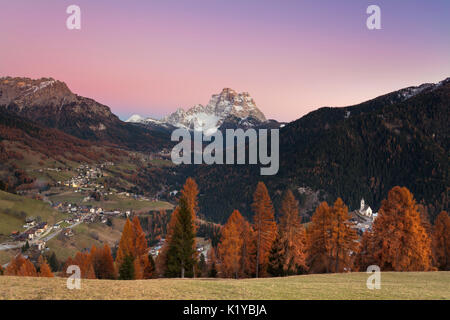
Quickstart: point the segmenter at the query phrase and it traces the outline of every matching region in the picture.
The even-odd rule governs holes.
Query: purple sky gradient
[[[52,77],[65,82],[75,93],[92,98],[111,107],[113,112],[124,118],[134,113],[147,116],[160,117],[174,111],[178,107],[188,108],[198,103],[206,104],[211,95],[226,87],[249,92],[267,117],[285,121],[293,120],[321,106],[342,106],[354,104],[403,87],[429,82],[436,82],[450,76],[450,1],[377,1],[340,1],[188,0],[140,1],[88,0],[43,0],[39,1],[19,0],[10,1],[0,0],[0,76]],[[382,12],[382,30],[369,31],[366,27],[366,7],[371,4],[380,5]],[[67,30],[65,24],[67,18],[66,7],[72,4],[80,5],[82,12],[82,29],[78,31]]]

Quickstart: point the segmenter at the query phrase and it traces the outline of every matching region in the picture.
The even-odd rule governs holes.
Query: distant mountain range
[[[111,112],[110,108],[95,101],[72,93],[65,83],[51,78],[43,78],[35,80],[27,78],[20,78],[2,77],[0,81],[0,107],[9,112],[30,120],[42,126],[58,129],[66,133],[82,139],[103,143],[114,146],[143,151],[154,151],[169,145],[166,135],[161,133],[147,130],[122,121]]]
[[[160,120],[133,116],[126,122],[121,121],[109,108],[93,100],[73,94],[64,83],[50,78],[36,79],[2,77],[0,81],[0,152],[4,142],[13,139],[42,150],[57,139],[65,142],[55,145],[57,149],[74,144],[79,148],[91,148],[91,144],[117,147],[123,150],[156,152],[171,146],[170,134],[174,128],[201,129],[208,133],[229,128],[280,128],[280,169],[277,175],[268,177],[260,176],[260,166],[231,166],[223,165],[179,166],[165,174],[159,172],[159,178],[148,173],[139,172],[140,179],[159,188],[163,183],[170,190],[177,189],[188,175],[194,177],[200,186],[200,208],[203,215],[215,221],[225,221],[233,209],[239,209],[244,215],[251,216],[250,204],[257,181],[264,180],[276,204],[287,187],[294,190],[302,208],[302,214],[308,216],[320,200],[332,201],[339,196],[352,208],[358,207],[361,197],[376,211],[389,190],[396,185],[406,186],[413,192],[417,200],[425,205],[432,217],[442,210],[447,210],[450,189],[449,168],[450,78],[437,83],[405,88],[353,106],[338,108],[325,107],[312,112],[297,120],[285,125],[274,120],[267,120],[249,94],[226,89],[213,96],[207,106],[197,105],[186,111],[180,109]],[[9,153],[3,152],[5,158]]]
[[[267,120],[265,116],[257,107],[254,100],[247,92],[239,93],[229,88],[224,88],[220,94],[214,94],[206,106],[199,104],[196,105],[186,111],[180,108],[173,113],[160,120],[149,118],[145,118],[138,115],[131,116],[126,122],[143,124],[153,128],[157,127],[172,128],[185,128],[191,130],[203,131],[206,136],[224,128],[243,128],[243,129],[255,127],[278,127],[282,124],[274,120]]]

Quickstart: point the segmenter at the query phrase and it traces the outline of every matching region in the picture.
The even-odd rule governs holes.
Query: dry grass
[[[302,299],[450,299],[450,272],[433,272],[417,273],[382,273],[380,290],[368,290],[366,286],[367,274],[363,273],[341,274],[311,275],[277,278],[237,280],[223,279],[163,279],[132,281],[82,280],[81,290],[68,290],[66,286],[66,279],[60,278],[47,279],[39,278],[0,277],[0,299],[166,299],[170,300],[187,299],[283,299],[293,300]]]

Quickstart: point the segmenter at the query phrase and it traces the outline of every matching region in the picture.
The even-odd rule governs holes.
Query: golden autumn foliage
[[[308,248],[308,264],[312,273],[335,272],[340,272],[352,270],[355,257],[358,250],[357,234],[355,230],[350,227],[348,209],[339,197],[334,203],[333,207],[329,207],[326,202],[321,203],[314,213],[309,227],[307,236]]]
[[[77,252],[73,261],[67,266],[72,265],[76,265],[80,268],[81,274],[81,278],[86,279],[94,279],[96,278],[91,256],[90,253],[86,252],[82,253],[83,252]]]
[[[241,263],[242,259],[242,252],[244,241],[242,228],[244,224],[244,219],[238,210],[234,210],[222,230],[221,240],[218,246],[218,250],[221,261],[220,271],[221,269],[222,276],[238,278],[238,275],[241,273],[242,267]]]
[[[129,219],[127,219],[124,225],[116,256],[116,262],[119,266],[122,263],[126,256],[134,257],[133,238],[134,238],[133,231],[133,227]]]
[[[426,271],[432,269],[431,250],[431,240],[423,225],[413,196],[407,188],[397,186],[390,190],[388,195],[388,199],[383,201],[378,216],[374,222],[373,227],[373,232],[368,240],[374,242],[367,247],[371,250],[365,252],[367,259],[371,260],[380,267],[382,271]]]
[[[253,197],[252,209],[254,213],[253,224],[253,228],[255,232],[256,242],[256,252],[255,273],[257,278],[261,275],[266,275],[266,270],[268,263],[268,257],[274,241],[276,237],[277,228],[274,216],[274,209],[267,188],[263,182],[259,182]]]
[[[34,265],[30,260],[26,259],[22,265],[21,265],[19,270],[17,273],[18,276],[35,277],[38,275],[36,269]]]
[[[132,257],[134,268],[134,279],[143,279],[153,277],[153,268],[150,264],[147,251],[148,249],[146,237],[140,224],[139,218],[136,215],[131,223],[127,218],[122,234],[117,252],[116,261],[119,269],[126,257]]]
[[[281,212],[279,228],[281,252],[280,252],[282,261],[281,262],[283,269],[287,274],[295,274],[299,268],[306,269],[306,239],[305,230],[301,223],[301,218],[299,215],[298,203],[295,198],[292,192],[288,190],[283,198],[281,206]]]
[[[98,279],[116,279],[117,277],[113,259],[111,253],[111,249],[106,243],[103,248],[97,248],[94,246],[92,247],[90,252],[94,269],[95,274]]]
[[[12,258],[5,271],[5,275],[14,276],[15,276],[19,275],[19,271],[22,265],[25,263],[26,259],[20,254]]]
[[[447,212],[443,211],[438,216],[436,219],[434,228],[433,233],[433,249],[434,253],[435,263],[439,270],[443,270],[447,271],[450,270],[450,218]]]
[[[332,219],[331,220],[331,242],[330,253],[331,265],[329,268],[330,271],[337,273],[337,272],[350,271],[353,266],[354,258],[358,249],[358,243],[357,241],[358,237],[355,230],[350,226],[349,221],[350,217],[348,213],[348,208],[343,202],[341,198],[338,198],[333,205],[331,212]]]
[[[39,270],[39,274],[38,272],[39,277],[54,277],[54,276],[48,264],[44,258],[42,257],[44,256],[40,256],[38,260]]]
[[[193,178],[189,177],[188,177],[181,191],[182,196],[184,196],[187,201],[189,209],[191,210],[194,230],[194,233],[196,230],[196,215],[199,209],[198,206],[198,197],[199,191],[198,186]]]
[[[331,209],[326,202],[322,202],[316,209],[311,219],[311,222],[307,230],[307,263],[311,273],[318,273],[329,272],[329,267],[330,263],[329,254],[331,250],[331,234],[330,230],[331,222]]]

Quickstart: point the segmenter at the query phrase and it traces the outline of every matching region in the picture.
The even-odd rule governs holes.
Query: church
[[[371,229],[373,222],[377,215],[377,213],[373,213],[371,207],[367,204],[366,204],[364,199],[361,199],[360,206],[360,208],[349,213],[351,218],[350,217],[350,221],[354,224],[353,225],[352,227],[358,230],[359,234],[361,234],[366,230]]]

